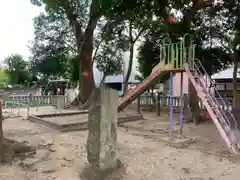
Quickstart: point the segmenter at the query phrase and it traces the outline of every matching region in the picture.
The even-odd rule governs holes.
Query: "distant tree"
[[[73,38],[71,38],[72,34],[66,19],[63,18],[51,13],[49,14],[42,13],[34,19],[34,40],[30,43],[30,48],[32,55],[30,59],[31,68],[34,73],[41,75],[42,79],[47,79],[52,76],[57,77],[63,77],[67,76],[67,72],[69,68],[69,64],[70,54],[76,54],[76,48],[74,47]]]
[[[9,79],[9,83],[14,84],[24,84],[25,81],[28,80],[29,76],[29,73],[27,69],[27,63],[23,57],[22,55],[17,54],[13,54],[11,55],[10,55],[6,58],[5,58],[4,62],[6,66],[6,72],[8,75]]]
[[[0,85],[6,85],[4,84],[8,83],[8,75],[5,70],[6,69],[0,68]]]
[[[79,64],[78,57],[76,56],[69,56],[68,58],[68,62],[66,76],[67,77],[73,82],[78,82],[79,80]]]
[[[155,43],[148,40],[146,40],[144,44],[139,48],[138,59],[138,71],[140,74],[140,78],[141,76],[142,80],[149,76],[151,74],[153,66],[154,67],[160,61],[159,56],[160,55],[159,48],[156,48]]]

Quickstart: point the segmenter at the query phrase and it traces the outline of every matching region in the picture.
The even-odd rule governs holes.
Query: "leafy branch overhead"
[[[103,72],[105,76],[112,75],[120,74],[122,72],[123,60],[123,56],[121,51],[115,48],[114,49],[109,42],[109,44],[104,44],[98,54],[95,58],[96,66],[99,70],[99,71]]]
[[[34,21],[35,31],[35,38],[31,45],[32,56],[31,60],[32,64],[32,68],[35,72],[39,72],[45,74],[49,76],[60,76],[64,72],[69,70],[74,72],[69,72],[75,81],[77,76],[78,67],[82,68],[79,63],[77,63],[80,49],[82,46],[84,27],[86,28],[88,19],[87,12],[88,11],[84,11],[84,15],[80,18],[76,17],[76,22],[71,21],[74,19],[69,19],[70,16],[68,12],[61,9],[64,8],[70,11],[69,5],[65,7],[65,3],[61,4],[59,1],[55,1],[57,7],[51,8],[54,1],[48,2],[51,3],[47,5],[48,1],[41,1],[41,3],[45,3],[45,6],[47,9],[46,13],[43,13],[36,17]],[[94,35],[93,44],[94,49],[93,58],[93,63],[95,59],[99,59],[96,62],[98,66],[104,73],[109,75],[118,73],[121,66],[114,66],[119,63],[119,58],[123,58],[121,54],[115,50],[113,51],[115,55],[111,55],[114,57],[109,59],[108,54],[110,51],[106,46],[107,42],[104,33],[110,24],[108,19],[104,18],[98,19],[98,21]],[[117,43],[113,45],[117,47],[122,47],[121,41],[113,41]],[[80,6],[86,9],[90,6],[82,3],[77,6],[81,7]],[[104,64],[106,68],[99,64],[99,62]],[[72,23],[76,23],[76,26],[71,26]],[[112,63],[116,58],[116,63]],[[68,68],[68,64],[73,67]],[[72,56],[76,56],[76,58],[72,58]],[[104,62],[99,60],[100,59],[104,60]],[[117,71],[113,71],[114,68]],[[74,40],[74,35],[76,36]],[[74,7],[74,5],[70,7]],[[81,24],[81,28],[79,28]],[[104,59],[104,55],[106,58]]]
[[[31,65],[32,70],[36,73],[45,74],[45,76],[55,76],[59,77],[64,75],[67,69],[66,66],[69,56],[76,53],[76,47],[73,41],[73,35],[65,18],[61,17],[56,14],[48,14],[42,13],[34,19],[34,39],[31,43],[30,49],[32,54],[30,59]]]

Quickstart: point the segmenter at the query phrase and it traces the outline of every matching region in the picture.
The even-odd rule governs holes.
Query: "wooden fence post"
[[[32,93],[29,93],[28,95],[28,99],[27,112],[27,120],[29,118],[30,114],[30,109],[32,102]]]
[[[18,103],[18,115],[17,115],[19,118],[20,114],[20,109],[21,103]]]
[[[140,113],[140,104],[141,106],[140,101],[141,100],[140,96],[137,98],[137,112]]]
[[[160,106],[160,92],[158,92],[157,95],[156,107],[157,109],[157,116],[160,116],[161,113],[160,110],[161,112],[160,108],[161,104]]]

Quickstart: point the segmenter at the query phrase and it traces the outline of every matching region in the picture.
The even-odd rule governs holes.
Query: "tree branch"
[[[132,25],[132,21],[130,19],[129,24],[129,40],[132,45],[133,43],[133,37],[132,32],[133,30]]]
[[[64,44],[70,49],[72,53],[77,53],[77,51],[74,47],[67,43]]]
[[[193,4],[189,10],[188,10],[184,13],[183,14],[183,20],[182,20],[185,25],[189,26],[191,22],[198,10],[204,9],[204,8],[212,6],[214,2],[214,0],[194,0],[193,3]]]
[[[105,83],[106,75],[107,74],[103,72],[103,76],[100,82],[100,87],[102,87]]]
[[[92,65],[93,65],[97,54],[101,44],[102,44],[103,40],[104,39],[102,39],[97,46],[92,59]]]
[[[133,44],[135,44],[135,43],[144,31],[146,29],[142,28],[138,33],[134,40],[133,39]]]
[[[183,24],[182,23],[188,26],[189,26],[191,22],[198,10],[208,7],[212,6],[212,5],[214,2],[214,0],[193,0],[193,4],[190,9],[183,13],[183,20],[179,23]],[[162,17],[165,23],[167,24],[171,24],[171,22],[169,22],[170,14],[167,10],[167,3],[166,5],[158,9],[156,9],[155,14],[160,17]]]
[[[76,44],[77,46],[78,52],[80,51],[81,45],[83,42],[84,35],[82,29],[81,25],[80,24],[77,20],[77,15],[73,15],[69,17],[70,25],[71,23],[74,32]]]

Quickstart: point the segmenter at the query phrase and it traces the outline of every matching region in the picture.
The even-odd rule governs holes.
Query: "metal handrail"
[[[224,117],[223,119],[220,120],[221,125],[224,125],[226,126],[229,127],[230,124],[231,124],[230,121],[227,118]],[[215,100],[214,100],[214,97],[211,96],[209,96],[210,100],[216,104],[216,106],[218,106]],[[198,70],[197,72],[199,72]],[[196,70],[196,69],[195,69]],[[219,108],[218,108],[219,109]],[[220,110],[219,110],[220,111]],[[227,120],[227,121],[226,121]],[[224,128],[225,129],[225,128]]]
[[[202,74],[200,70],[200,67],[201,69],[208,79],[211,84],[214,84],[213,80],[211,78],[208,74],[205,69],[201,63],[199,59],[195,59],[193,60],[194,68],[194,69],[198,71],[200,74],[201,76]],[[220,99],[221,104],[224,106],[226,106],[226,103],[225,102],[219,93],[217,88],[215,86],[211,87],[214,89],[214,93],[217,93],[212,96],[211,97],[214,102],[215,102],[218,107],[219,107],[220,103],[219,102]],[[231,122],[229,121],[229,117],[227,117],[225,112],[220,108],[218,108],[218,109],[222,115],[223,115],[225,120],[227,120],[229,126],[231,127]],[[230,116],[231,119],[233,120],[235,128],[239,127],[238,126],[237,122],[232,114],[229,110],[226,110]],[[216,98],[216,94],[218,97],[220,98]]]
[[[211,91],[209,92],[211,96],[210,97],[213,102],[217,105],[217,110],[221,113],[224,118],[224,121],[222,122],[226,123],[227,121],[227,125],[231,127],[231,123],[226,115],[222,110],[220,107],[219,109],[220,105],[219,101],[217,101],[216,95],[217,93],[218,97],[220,98],[218,98],[222,103],[225,107],[226,106],[224,101],[223,101],[216,88],[214,87],[212,87],[214,91],[216,94],[212,95],[211,93],[212,93]],[[195,68],[197,67],[194,68],[198,71],[198,74],[199,72],[201,76],[202,74],[200,70],[199,67]],[[213,83],[210,79],[208,75],[206,73],[206,77],[208,77],[208,80],[211,82],[209,83]],[[235,123],[235,120],[232,116],[232,118],[234,121]],[[236,123],[235,124],[236,126]]]
[[[201,77],[203,77],[201,71],[200,71],[198,66],[196,66],[196,63],[192,65],[195,65],[195,68],[194,68],[198,73]],[[223,123],[224,123],[229,126],[231,124],[229,120],[227,119],[229,118],[224,117],[224,121],[220,121]],[[215,96],[210,96],[209,98],[217,105],[218,105],[218,103]],[[225,115],[226,114],[222,115],[225,116]],[[227,122],[225,120],[226,118]],[[216,91],[215,88],[214,90]],[[220,112],[219,108],[218,109]]]

